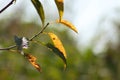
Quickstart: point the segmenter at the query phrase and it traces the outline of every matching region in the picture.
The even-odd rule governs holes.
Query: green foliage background
[[[96,54],[93,52],[94,46],[99,38],[98,36],[95,36],[90,46],[85,49],[87,50],[81,51],[80,51],[82,47],[81,45],[77,46],[77,40],[75,40],[73,36],[75,34],[71,35],[67,29],[61,30],[62,27],[61,26],[63,25],[50,25],[45,31],[51,31],[55,33],[56,33],[63,43],[64,46],[66,50],[67,55],[67,68],[64,72],[63,66],[64,64],[61,59],[52,52],[45,47],[34,43],[30,43],[30,47],[29,48],[26,52],[33,55],[37,58],[37,63],[41,64],[42,69],[42,73],[39,73],[23,56],[17,53],[13,53],[8,51],[0,51],[0,80],[120,80],[120,42],[118,42],[117,46],[113,47],[114,46],[110,43],[105,47],[106,49],[105,51],[99,54]],[[25,22],[20,18],[23,17],[24,19],[24,15],[21,15],[22,11],[22,8],[21,11],[15,12],[16,13],[11,15],[13,16],[9,16],[10,18],[0,20],[0,47],[7,47],[13,44],[14,44],[14,40],[13,36],[15,35],[20,36],[24,36],[29,38],[32,36],[42,28],[34,21],[29,22]],[[42,34],[36,39],[45,42],[50,42],[50,40],[47,35]],[[117,34],[119,35],[120,33],[120,24],[117,24],[118,30]],[[118,41],[120,41],[120,37],[118,37]],[[61,27],[61,28],[57,28],[60,27]]]
[[[30,47],[28,51],[27,52],[37,57],[37,62],[41,65],[42,69],[42,73],[39,73],[24,57],[17,53],[12,53],[8,51],[0,51],[0,80],[120,80],[120,76],[119,78],[120,72],[120,56],[119,54],[120,50],[120,45],[114,49],[112,48],[110,44],[107,46],[107,50],[103,53],[99,54],[98,55],[94,54],[92,45],[89,47],[83,52],[79,49],[81,46],[78,48],[76,45],[77,44],[75,39],[73,39],[72,35],[70,35],[66,29],[62,31],[59,30],[54,28],[48,28],[44,31],[52,31],[56,33],[62,41],[65,48],[68,56],[67,61],[68,63],[66,71],[63,70],[63,63],[61,59],[45,47],[44,46],[32,43],[31,42]],[[12,18],[14,19],[10,19],[7,23],[7,20],[4,20],[0,21],[0,46],[5,47],[7,47],[14,43],[13,36],[15,35],[29,37],[34,35],[37,31],[39,31],[41,27],[33,22],[23,22],[19,20],[21,19],[16,18]],[[46,36],[42,34],[36,39],[46,42],[50,42],[50,39]],[[51,27],[58,26],[58,27],[62,25],[51,25]]]

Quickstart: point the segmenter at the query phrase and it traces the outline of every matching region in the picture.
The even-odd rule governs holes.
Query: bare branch
[[[47,27],[49,24],[48,22],[46,25],[46,26],[43,27],[40,32],[39,32],[29,39],[29,41],[31,41],[35,38],[42,33],[43,33],[43,32]],[[11,46],[6,48],[1,48],[0,50],[9,50],[14,48],[18,46],[16,45]]]
[[[1,13],[5,10],[11,5],[12,5],[15,0],[13,0],[8,4],[4,7],[4,8],[0,10],[0,14]]]
[[[1,48],[0,50],[9,50],[16,47],[16,45],[11,46],[6,48]]]
[[[43,27],[40,32],[39,32],[31,38],[28,40],[31,41],[36,37],[42,33],[43,33],[43,32],[47,27],[49,24],[48,22],[46,25],[46,26]]]

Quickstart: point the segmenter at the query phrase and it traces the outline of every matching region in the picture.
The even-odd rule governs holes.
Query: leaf
[[[28,54],[23,55],[28,59],[31,64],[40,72],[42,72],[40,65],[36,63],[36,57],[33,57],[35,56]]]
[[[51,50],[63,60],[64,64],[64,67],[65,69],[67,64],[66,59],[62,52],[57,48],[53,45],[49,43],[47,43],[46,46]]]
[[[60,40],[54,33],[49,32],[48,34],[53,42],[56,48],[57,48],[62,52],[65,57],[66,59],[67,57],[67,56],[64,48],[61,41]]]
[[[47,46],[50,48],[52,48],[53,52],[57,53],[60,57],[60,59],[61,57],[64,62],[66,66],[66,60],[67,56],[64,48],[61,41],[60,40],[54,33],[50,33],[50,31],[48,34],[53,42],[55,46],[55,47],[51,45],[48,46],[47,44]]]
[[[54,0],[58,9],[59,15],[59,20],[61,21],[63,16],[64,8],[64,0]]]
[[[38,0],[31,0],[39,15],[41,19],[42,23],[43,26],[45,22],[45,16],[43,7],[40,1]]]
[[[77,33],[78,33],[77,29],[76,28],[73,24],[66,20],[60,20],[62,21],[57,20],[57,22],[65,25]]]

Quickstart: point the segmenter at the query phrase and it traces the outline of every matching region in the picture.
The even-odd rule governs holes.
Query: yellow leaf
[[[77,33],[78,33],[77,29],[76,28],[73,24],[66,20],[60,20],[62,21],[57,20],[57,22],[65,25]]]
[[[53,42],[54,43],[55,47],[49,44],[49,45],[47,45],[49,48],[52,48],[52,49],[54,52],[57,52],[58,54],[63,59],[64,62],[65,63],[64,68],[66,68],[66,58],[67,58],[66,52],[65,51],[64,47],[63,47],[62,43],[60,40],[55,34],[50,32],[48,34]],[[59,51],[58,51],[59,50]],[[59,52],[60,51],[60,52]]]
[[[45,16],[43,7],[40,1],[38,0],[31,0],[39,15],[41,19],[43,26],[45,22]]]
[[[66,58],[67,58],[66,53],[61,41],[60,40],[54,33],[48,32],[50,33],[48,33],[56,48],[57,48],[62,52],[65,57]]]
[[[25,54],[25,56],[34,67],[40,72],[42,71],[40,65],[36,63],[36,57],[34,57],[34,56],[29,54]]]
[[[64,0],[55,0],[55,2],[59,12],[59,20],[61,21],[63,16],[64,8]]]
[[[62,52],[57,48],[53,45],[49,43],[46,44],[46,45],[48,48],[49,49],[52,51],[62,59],[64,63],[64,69],[66,69],[66,65],[67,65],[66,59]]]

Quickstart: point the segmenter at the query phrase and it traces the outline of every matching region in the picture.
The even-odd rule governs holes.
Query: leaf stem
[[[11,0],[11,2],[7,4],[4,8],[0,10],[0,14],[1,13],[5,10],[11,5],[12,5],[15,0]]]

